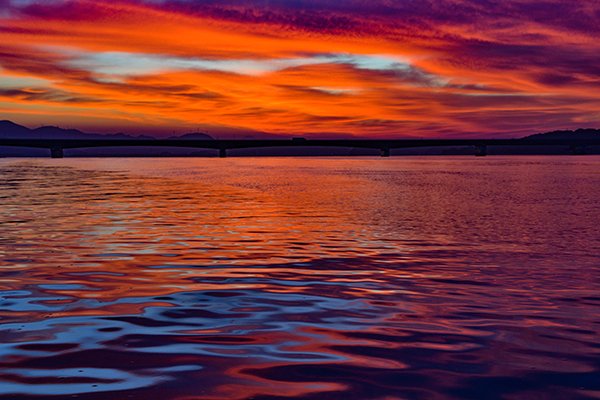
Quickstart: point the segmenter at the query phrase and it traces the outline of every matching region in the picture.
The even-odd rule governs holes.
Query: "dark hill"
[[[30,129],[7,120],[4,120],[0,122],[0,138],[7,139],[104,139],[153,139],[153,137],[147,136],[134,136],[122,133],[112,134],[105,134],[87,133],[74,129],[68,129],[52,126],[45,126],[34,129]]]
[[[33,137],[30,129],[7,120],[2,120],[0,123],[0,138],[16,138]]]
[[[576,130],[561,130],[544,133],[535,134],[530,136],[525,137],[528,139],[551,140],[555,140],[572,139],[579,140],[600,139],[600,129],[578,129]]]
[[[214,140],[214,138],[207,134],[197,132],[199,133],[190,133],[179,136],[175,136],[169,137],[169,139],[188,140]]]
[[[108,134],[88,133],[75,129],[66,129],[54,126],[45,126],[33,129],[31,129],[8,120],[4,120],[0,122],[0,139],[154,139],[154,137],[142,135],[135,136],[124,133]],[[193,140],[214,140],[209,134],[196,132],[177,136],[170,137],[170,139]]]

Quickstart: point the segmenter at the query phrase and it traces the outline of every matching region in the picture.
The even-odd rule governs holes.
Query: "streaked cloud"
[[[596,40],[600,32],[600,4],[593,0],[570,2],[563,0],[510,0],[492,5],[481,0],[354,0],[342,1],[324,0],[264,1],[242,0],[117,0],[110,2],[83,0],[45,1],[37,0],[0,0],[0,113],[23,123],[45,119],[50,123],[114,131],[137,126],[154,131],[203,127],[226,132],[239,130],[324,135],[344,134],[380,136],[463,136],[488,134],[512,136],[552,129],[600,126],[600,43]]]
[[[167,55],[120,52],[87,52],[63,48],[56,51],[69,58],[62,63],[69,67],[107,76],[129,76],[150,75],[176,71],[214,71],[244,75],[261,75],[296,67],[320,64],[346,64],[360,69],[405,72],[415,70],[408,62],[392,56],[372,55],[340,54],[326,54],[308,55],[303,57],[287,58],[239,59],[206,59],[190,57],[175,57]]]

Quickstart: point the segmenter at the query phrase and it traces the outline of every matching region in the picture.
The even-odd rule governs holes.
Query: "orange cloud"
[[[168,1],[157,3],[134,1],[97,2],[86,0],[72,0],[50,4],[32,1],[23,6],[9,1],[0,16],[0,114],[23,124],[49,123],[99,131],[133,130],[171,133],[199,128],[223,134],[242,131],[323,136],[348,135],[377,137],[498,135],[513,136],[559,128],[599,126],[600,46],[594,39],[598,29],[584,18],[600,8],[587,0],[575,6],[555,0],[556,13],[537,7],[534,2],[512,0],[493,13],[470,1],[448,0],[420,6],[403,2],[377,8],[355,0],[341,6],[325,1],[316,12],[307,0],[290,7],[278,2],[268,8],[230,2],[218,4],[211,1]],[[559,16],[569,9],[569,18]]]

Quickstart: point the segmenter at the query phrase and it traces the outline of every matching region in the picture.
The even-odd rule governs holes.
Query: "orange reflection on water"
[[[598,158],[498,158],[476,161],[472,158],[350,159],[265,159],[41,160],[0,162],[0,225],[4,228],[0,240],[0,368],[0,395],[30,397],[43,392],[60,396],[81,395],[99,399],[130,394],[136,398],[244,398],[272,396],[296,398],[443,398],[450,392],[459,397],[506,393],[506,380],[543,394],[552,380],[552,392],[569,397],[583,388],[590,394],[600,390],[590,377],[597,373],[597,261],[593,254],[597,233]]]

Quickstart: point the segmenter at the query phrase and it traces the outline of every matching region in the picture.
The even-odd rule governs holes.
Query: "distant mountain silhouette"
[[[141,135],[134,136],[125,133],[107,134],[88,133],[73,129],[68,129],[52,126],[46,126],[34,129],[30,129],[26,127],[4,119],[0,124],[0,139],[115,139],[119,140],[134,139],[157,139],[151,136]],[[129,157],[152,156],[163,156],[168,155],[179,156],[204,155],[211,154],[210,150],[175,148],[167,148],[155,147],[151,148],[143,147],[128,148],[86,148],[69,150],[69,154],[76,156],[109,157],[114,156]],[[11,147],[0,147],[0,157],[43,157],[47,156],[47,149],[42,149]],[[178,136],[173,136],[168,139],[195,140],[214,140],[210,135],[197,132]]]
[[[214,140],[214,138],[207,134],[198,132],[196,133],[192,133],[186,134],[179,136],[174,136],[168,138],[170,139],[191,140]]]
[[[7,120],[4,120],[0,122],[0,138],[5,139],[155,139],[154,137],[142,135],[135,136],[123,133],[109,134],[86,133],[75,129],[68,129],[52,126],[45,126],[34,129],[31,129]],[[192,133],[179,136],[174,136],[169,139],[180,139],[184,140],[197,139],[201,139],[212,140],[213,138],[209,135],[201,133]]]
[[[535,134],[525,137],[528,139],[537,139],[544,140],[553,139],[557,140],[570,139],[582,140],[595,139],[600,139],[600,129],[578,129],[576,130],[561,130],[544,133]]]
[[[7,120],[0,121],[0,138],[10,139],[100,139],[104,138],[109,139],[153,139],[149,136],[134,136],[122,133],[112,134],[105,134],[87,133],[74,129],[68,129],[52,126],[45,126],[33,129],[30,129]]]
[[[0,138],[20,138],[27,137],[32,134],[30,129],[7,120],[2,120],[0,123]]]
[[[0,124],[0,139],[139,139],[156,139],[155,137],[142,135],[136,136],[123,133],[109,134],[87,133],[79,130],[48,126],[32,129],[4,119]],[[171,147],[123,147],[121,148],[85,148],[68,150],[69,155],[88,157],[113,157],[214,156],[214,150]],[[337,148],[299,148],[277,148],[239,149],[232,152],[240,156],[313,155],[371,155],[378,154],[378,150]],[[573,149],[568,146],[541,145],[534,148],[527,146],[490,146],[489,154],[572,154]],[[578,129],[576,130],[560,130],[527,136],[523,139],[541,140],[548,139],[565,140],[572,139],[579,140],[600,139],[600,129]],[[416,155],[473,155],[473,146],[455,146],[446,148],[411,148],[394,150],[393,154]],[[44,157],[48,156],[48,150],[22,147],[0,147],[0,157]],[[240,130],[226,134],[226,138],[245,139],[291,139],[291,135],[279,135],[262,132],[247,132]],[[209,134],[196,132],[168,137],[168,139],[191,140],[215,140]],[[586,154],[600,154],[600,146],[589,145],[585,149]]]
[[[47,126],[31,129],[8,120],[2,120],[0,123],[0,138],[9,139],[115,139],[155,139],[155,137],[143,135],[136,136],[124,133],[108,134],[88,133],[75,129],[67,129],[54,126]],[[600,139],[600,129],[578,129],[576,130],[560,130],[526,136],[527,139]],[[169,137],[169,139],[194,140],[215,140],[209,134],[198,132]],[[252,139],[262,138],[271,139],[285,139],[289,137],[278,135],[265,134],[257,135],[249,135],[246,137],[238,137],[240,140],[245,138]]]

